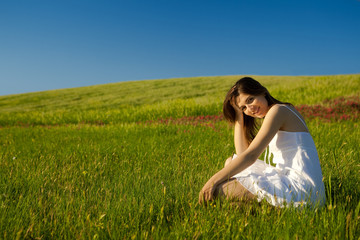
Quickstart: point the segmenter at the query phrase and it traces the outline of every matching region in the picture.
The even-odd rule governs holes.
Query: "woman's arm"
[[[231,177],[244,170],[251,165],[252,165],[265,149],[267,147],[271,140],[281,127],[288,118],[287,111],[282,110],[280,106],[275,105],[270,109],[265,118],[263,124],[260,129],[258,133],[247,149],[230,162],[227,166],[222,169],[212,176],[204,186],[200,193],[199,202],[211,200],[217,185],[231,178]]]
[[[231,104],[233,107],[236,113],[236,116],[234,128],[234,143],[237,156],[238,155],[239,155],[247,149],[249,145],[246,139],[244,128],[243,126],[244,122],[244,118],[243,114],[245,114],[240,109],[235,102],[235,99],[232,99]]]
[[[245,151],[248,147],[249,145],[247,141],[245,136],[245,132],[243,127],[243,123],[239,121],[237,121],[235,122],[234,131],[234,143],[237,156],[238,155],[239,155]]]

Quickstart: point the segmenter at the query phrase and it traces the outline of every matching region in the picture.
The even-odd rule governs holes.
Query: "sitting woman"
[[[239,80],[228,92],[223,104],[223,113],[226,119],[234,124],[234,142],[236,154],[226,160],[224,168],[219,171],[209,179],[200,192],[199,197],[200,203],[212,200],[216,197],[222,196],[244,200],[251,200],[255,199],[259,201],[265,200],[275,206],[293,205],[297,206],[305,204],[316,205],[323,205],[325,201],[325,194],[322,173],[316,148],[313,140],[303,118],[292,104],[280,102],[271,96],[266,88],[250,77],[246,77]],[[261,127],[257,133],[256,118],[264,118]],[[258,159],[269,145],[264,161]],[[274,166],[271,165],[269,160],[271,155]]]

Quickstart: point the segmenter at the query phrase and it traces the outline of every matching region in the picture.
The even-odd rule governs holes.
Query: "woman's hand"
[[[201,190],[199,194],[199,203],[201,204],[205,203],[214,199],[214,195],[216,188],[216,187],[211,179],[204,185],[204,186]]]
[[[230,102],[231,105],[234,109],[236,113],[236,121],[239,121],[242,125],[243,121],[243,117],[244,119],[243,114],[244,114],[242,110],[239,107],[236,102],[236,99],[234,98],[232,98]]]

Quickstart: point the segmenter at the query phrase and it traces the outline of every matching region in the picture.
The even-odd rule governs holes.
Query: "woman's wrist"
[[[243,118],[237,118],[236,116],[235,120],[235,124],[237,124],[241,126],[243,126],[244,123]]]
[[[209,181],[211,182],[213,186],[216,186],[225,181],[226,181],[227,177],[225,177],[226,173],[225,175],[224,169],[222,169],[219,171],[214,175],[213,175]]]
[[[235,122],[237,122],[241,124],[243,123],[243,113],[242,112],[240,113],[236,113],[235,118]]]

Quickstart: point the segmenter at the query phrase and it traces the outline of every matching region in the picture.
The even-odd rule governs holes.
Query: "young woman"
[[[251,77],[246,77],[239,80],[228,92],[223,104],[223,113],[226,119],[234,124],[234,141],[236,152],[233,157],[228,158],[225,163],[225,167],[219,171],[209,179],[200,192],[199,197],[200,203],[212,200],[216,197],[222,196],[244,200],[251,200],[256,199],[260,202],[264,199],[274,206],[292,205],[297,206],[305,204],[320,205],[325,204],[325,194],[320,163],[315,145],[303,118],[297,110],[289,103],[284,103],[277,100],[270,95],[267,89]],[[262,126],[257,133],[257,118],[263,118]],[[264,161],[258,159],[268,146],[270,150],[266,152]],[[275,166],[270,164],[271,160]]]

